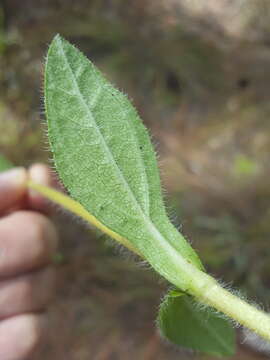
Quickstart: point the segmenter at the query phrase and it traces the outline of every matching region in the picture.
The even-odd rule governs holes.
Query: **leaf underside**
[[[168,294],[160,307],[157,324],[162,335],[170,341],[180,346],[204,353],[216,356],[230,356],[234,354],[235,348],[235,332],[231,324],[223,317],[219,314],[215,312],[210,308],[205,308],[201,309],[194,299],[187,295],[181,294],[178,296],[174,292],[172,296]]]
[[[173,226],[167,217],[162,198],[159,174],[154,151],[147,131],[134,108],[125,95],[113,87],[87,58],[72,45],[57,35],[50,46],[46,63],[45,80],[45,103],[48,126],[49,139],[53,153],[56,167],[61,179],[73,198],[79,202],[100,221],[110,229],[129,240],[142,253],[153,253],[155,248],[154,240],[146,241],[153,236],[153,228],[178,252],[198,267],[202,267],[197,255],[183,237]],[[165,259],[160,259],[161,254],[155,252],[159,260],[165,262]],[[155,262],[146,257],[150,263]]]
[[[113,87],[90,61],[72,45],[57,35],[51,43],[47,57],[45,75],[45,105],[48,124],[49,139],[56,167],[60,177],[72,197],[80,203],[84,208],[109,229],[126,239],[161,275],[184,291],[188,289],[189,283],[179,272],[179,261],[186,260],[199,269],[204,269],[196,253],[171,223],[167,216],[162,197],[159,174],[155,154],[147,131],[134,108],[125,95]],[[208,351],[202,344],[197,345],[187,339],[179,341],[179,337],[172,336],[170,318],[180,298],[176,297],[174,303],[169,296],[161,308],[159,325],[163,334],[176,343],[203,351]],[[213,326],[212,332],[208,331],[212,341],[214,332],[224,331],[231,338],[231,329],[224,320],[209,315],[209,327]],[[176,323],[180,326],[185,314],[181,313],[183,306],[187,313],[192,312],[185,301],[177,313]],[[223,354],[229,351],[224,344],[225,349],[220,345],[212,347],[210,353]],[[202,333],[202,325],[197,327]]]

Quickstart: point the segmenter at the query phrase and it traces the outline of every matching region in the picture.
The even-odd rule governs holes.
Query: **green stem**
[[[203,304],[211,306],[235,320],[240,324],[250,329],[269,341],[270,339],[270,316],[266,313],[249,304],[222,287],[214,278],[197,268],[178,253],[172,253],[171,258],[173,262],[177,261],[177,266],[179,270],[179,274],[174,274],[173,281],[174,285],[181,288],[181,285],[184,277],[188,286],[187,292]],[[104,232],[116,240],[129,249],[142,257],[139,251],[126,239],[108,228],[100,222],[76,201],[65,195],[51,188],[29,181],[27,184],[28,187],[35,190],[47,198],[60,205],[84,219]]]
[[[208,305],[225,314],[229,317],[235,320],[240,324],[248,328],[264,338],[270,341],[270,316],[266,313],[249,304],[222,287],[215,279],[203,271],[194,266],[191,262],[185,259],[179,252],[175,252],[167,246],[164,246],[164,251],[167,251],[170,255],[171,263],[176,263],[179,270],[176,274],[170,274],[170,278],[173,284],[182,289],[184,283],[185,286],[185,291],[196,298],[202,304]],[[159,232],[156,232],[156,239],[160,236]],[[159,238],[159,242],[162,243],[162,242]]]
[[[97,219],[91,214],[79,203],[68,196],[54,189],[34,182],[29,180],[26,185],[33,190],[35,190],[46,198],[54,202],[87,221],[89,223],[108,235],[113,238],[121,244],[123,245],[131,251],[140,256],[143,257],[135,247],[126,239],[108,228]]]
[[[188,273],[185,274],[191,278],[191,286],[188,292],[200,301],[203,304],[211,306],[235,320],[240,324],[250,329],[267,340],[270,340],[270,315],[249,304],[248,303],[224,288],[211,276],[199,270],[192,265],[188,264]]]
[[[217,283],[208,288],[205,293],[198,294],[198,297],[201,302],[208,304],[214,307],[218,310],[224,313],[242,325],[248,328],[253,331],[267,340],[270,340],[270,318],[269,314],[259,310],[255,307],[249,304],[222,287]]]

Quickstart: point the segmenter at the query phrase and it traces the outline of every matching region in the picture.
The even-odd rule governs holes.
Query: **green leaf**
[[[185,290],[188,286],[184,278],[179,275],[178,263],[183,257],[198,268],[202,268],[199,258],[181,234],[176,230],[167,217],[162,198],[159,174],[154,151],[148,134],[135,109],[124,95],[110,84],[90,61],[72,45],[57,35],[51,44],[47,56],[45,76],[45,103],[48,126],[49,141],[53,152],[56,167],[61,179],[73,198],[79,202],[104,225],[129,241],[161,275]]]
[[[192,297],[179,292],[177,297],[177,291],[174,289],[172,293],[168,293],[160,307],[157,323],[162,335],[170,341],[178,345],[215,356],[230,356],[234,354],[235,350],[235,332],[231,324],[223,317],[219,314],[215,312],[210,308],[203,308],[202,310]]]
[[[7,170],[13,167],[13,164],[1,154],[0,155],[0,172]]]

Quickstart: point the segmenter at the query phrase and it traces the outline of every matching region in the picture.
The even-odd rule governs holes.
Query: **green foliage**
[[[155,232],[159,232],[162,239],[166,238],[174,248],[200,268],[200,262],[196,254],[185,240],[171,224],[167,217],[161,195],[159,175],[154,152],[147,132],[133,107],[125,96],[106,81],[102,75],[89,60],[69,43],[57,36],[52,43],[49,50],[46,67],[45,94],[50,143],[53,151],[56,167],[63,182],[74,199],[78,200],[88,211],[109,228],[127,239],[143,253],[147,252],[151,258],[156,247]]]
[[[158,319],[158,325],[161,330],[161,334],[175,344],[202,352],[217,356],[229,356],[233,355],[235,347],[235,334],[233,329],[228,321],[215,312],[210,308],[200,309],[200,305],[197,304],[194,299],[187,295],[174,290],[168,293],[160,307]]]
[[[154,151],[149,136],[136,111],[126,97],[109,83],[92,63],[73,46],[57,35],[50,46],[46,63],[45,82],[45,104],[48,123],[49,139],[56,167],[61,179],[73,198],[79,202],[83,207],[108,229],[124,238],[164,277],[183,291],[188,291],[192,284],[189,276],[178,270],[180,266],[202,273],[203,267],[197,255],[181,234],[176,230],[167,217],[162,198],[159,174]],[[175,310],[175,303],[168,300],[166,307],[167,311],[163,311],[161,326],[161,331],[167,336],[167,330],[162,325],[170,322],[170,318],[166,321],[167,313],[169,317]],[[195,341],[184,344],[205,352],[209,351],[210,346],[202,346]],[[220,324],[225,322],[216,320],[209,322],[213,333],[218,333]],[[232,330],[229,324],[223,326],[224,336],[231,338]],[[224,349],[213,345],[210,352],[221,355],[225,353]],[[185,304],[180,304],[179,314]],[[194,336],[190,327],[190,337]],[[176,338],[176,343],[183,343]],[[170,339],[174,340],[170,333]]]
[[[0,172],[3,171],[7,170],[13,167],[12,163],[1,154],[0,155]]]

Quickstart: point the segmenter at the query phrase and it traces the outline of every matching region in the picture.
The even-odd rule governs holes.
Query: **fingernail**
[[[26,170],[22,167],[18,167],[13,169],[0,173],[0,187],[7,187],[14,186],[16,187],[25,186],[27,179],[27,175]]]

